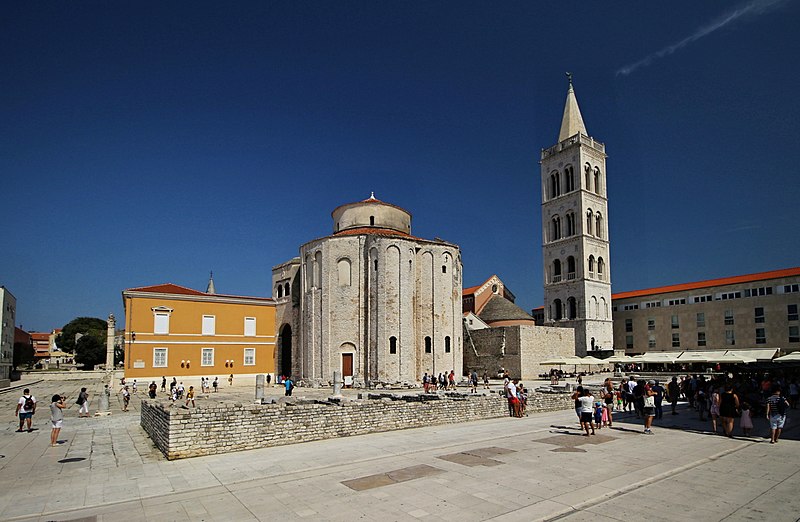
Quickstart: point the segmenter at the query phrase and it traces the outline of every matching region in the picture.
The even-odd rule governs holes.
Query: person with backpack
[[[19,428],[16,432],[23,432],[23,426],[26,420],[27,422],[27,431],[32,433],[32,417],[36,409],[36,400],[34,396],[30,394],[30,389],[25,388],[22,395],[19,400],[16,407],[15,414],[19,416]]]
[[[787,399],[781,395],[781,389],[780,385],[774,385],[773,392],[767,399],[767,409],[766,416],[770,423],[771,433],[771,444],[777,443],[785,423],[786,419],[786,414],[789,405]]]
[[[79,407],[79,417],[89,417],[89,395],[86,387],[82,387],[77,399],[76,403]]]

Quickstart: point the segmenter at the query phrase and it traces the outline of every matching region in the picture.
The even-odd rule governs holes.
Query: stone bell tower
[[[613,329],[611,309],[611,292],[605,145],[588,136],[573,88],[571,74],[568,73],[569,85],[557,144],[541,151],[542,224],[544,279],[544,325],[575,328],[576,355],[583,356],[598,350],[609,350],[613,348]]]

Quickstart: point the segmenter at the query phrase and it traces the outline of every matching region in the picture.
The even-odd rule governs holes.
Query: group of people
[[[437,390],[455,390],[456,388],[455,373],[453,369],[448,373],[439,373],[438,377],[431,373],[425,372],[422,379],[423,388],[426,393],[433,392]]]
[[[512,417],[522,417],[527,415],[526,410],[527,406],[528,392],[518,378],[511,379],[507,377],[504,380],[504,385],[502,393],[508,399],[509,415]]]

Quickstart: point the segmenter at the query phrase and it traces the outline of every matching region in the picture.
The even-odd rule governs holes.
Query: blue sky
[[[412,211],[416,236],[449,240],[462,248],[465,287],[498,273],[527,310],[543,303],[539,151],[556,142],[567,86],[564,71],[571,71],[588,133],[606,144],[613,292],[800,265],[798,240],[800,81],[800,3],[778,0],[746,2],[325,2],[18,2],[5,4],[0,22],[0,190],[3,206],[0,282],[18,298],[17,323],[29,330],[50,330],[78,316],[122,315],[122,289],[169,282],[203,290],[212,269],[218,293],[270,295],[271,267],[295,256],[301,243],[332,233],[331,210],[341,204],[375,196]]]

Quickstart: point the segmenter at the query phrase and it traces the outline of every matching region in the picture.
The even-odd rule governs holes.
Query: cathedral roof
[[[393,204],[385,202],[374,197],[374,191],[369,198],[356,202],[349,203],[341,205],[337,207],[332,211],[331,215],[334,216],[340,209],[344,209],[350,207],[357,206],[361,206],[367,204],[371,204],[385,206],[394,208],[399,210],[409,215],[410,216],[412,214],[403,208]]]
[[[533,322],[534,318],[518,306],[507,299],[499,295],[492,295],[477,315],[482,320],[489,324],[501,321],[520,321]]]
[[[358,228],[351,228],[335,233],[334,236],[363,235],[396,236],[412,239],[420,239],[403,232],[391,229],[374,227],[360,227]]]
[[[558,143],[580,133],[587,134],[574,91],[572,84],[571,75],[569,75],[570,79],[568,91],[558,139]]]

